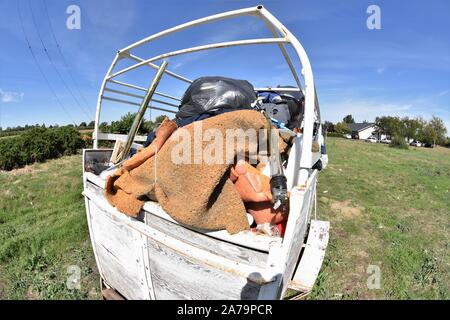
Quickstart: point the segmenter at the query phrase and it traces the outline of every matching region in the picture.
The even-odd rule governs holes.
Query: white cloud
[[[18,102],[22,101],[24,96],[24,92],[20,92],[4,91],[0,87],[0,97],[2,102],[5,103]]]
[[[178,69],[184,65],[185,64],[181,62],[177,62],[179,63],[174,64],[172,68],[173,70],[177,70]]]
[[[385,67],[378,67],[377,70],[377,74],[381,75],[382,74],[384,73],[385,69]]]
[[[450,91],[450,90],[446,90],[441,92],[437,95],[439,96],[443,96],[449,93]]]

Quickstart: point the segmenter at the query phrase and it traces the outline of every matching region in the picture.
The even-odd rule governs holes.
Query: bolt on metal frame
[[[153,63],[169,57],[201,51],[235,46],[267,44],[277,44],[281,51],[299,88],[287,90],[299,90],[303,92],[305,99],[302,151],[298,168],[300,172],[298,181],[300,185],[306,184],[312,164],[312,146],[314,121],[320,122],[320,114],[311,65],[305,50],[298,40],[283,24],[261,5],[254,7],[231,11],[210,16],[191,21],[157,33],[134,43],[118,51],[103,80],[98,97],[93,137],[94,143],[94,149],[98,149],[98,141],[104,139],[105,135],[99,131],[99,125],[102,102],[106,100],[139,106],[136,102],[105,96],[105,92],[110,92],[138,98],[144,97],[109,88],[106,85],[110,83],[146,92],[146,89],[135,85],[115,80],[115,77],[144,66],[158,70],[160,65]],[[221,20],[233,18],[241,16],[252,16],[262,19],[268,29],[272,33],[273,38],[250,39],[217,43],[198,46],[165,53],[146,59],[141,58],[131,53],[131,51],[145,44],[167,35],[196,26]],[[285,44],[291,44],[296,53],[302,68],[299,75],[286,49]],[[138,63],[115,72],[116,64],[123,59],[129,59]],[[166,69],[163,73],[186,83],[192,83],[192,80]],[[156,95],[180,102],[179,98],[160,92],[155,92]],[[148,108],[172,113],[177,111],[149,105]],[[152,101],[174,107],[178,106],[175,104],[160,100],[152,99]],[[304,80],[304,87],[301,86],[300,75]],[[272,88],[259,88],[257,90],[269,90]]]

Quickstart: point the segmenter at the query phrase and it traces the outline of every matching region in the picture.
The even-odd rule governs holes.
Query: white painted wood
[[[329,230],[330,224],[328,221],[312,220],[309,231],[308,239],[305,248],[298,266],[293,278],[288,286],[295,290],[305,292],[311,291],[317,278],[322,265],[329,238]]]
[[[271,243],[269,251],[269,256],[268,258],[266,272],[268,272],[275,275],[275,281],[261,286],[258,297],[259,300],[269,300],[278,299],[282,298],[280,291],[282,282],[284,269],[283,266],[282,253],[281,238],[279,241],[275,240]]]
[[[145,280],[147,284],[148,289],[150,298],[151,300],[155,300],[156,298],[154,290],[153,280],[151,274],[151,270],[150,259],[147,242],[147,237],[143,234],[140,235],[141,241],[141,246],[143,261],[143,265],[144,269],[143,271],[145,276]]]
[[[307,182],[306,189],[301,189],[296,187],[291,191],[290,200],[290,213],[283,242],[281,257],[281,260],[283,264],[281,273],[283,274],[281,295],[283,295],[287,289],[289,282],[293,275],[295,267],[298,261],[302,247],[305,241],[310,216],[312,208],[313,196],[313,192],[317,179],[317,170],[314,170]]]
[[[262,234],[256,234],[251,231],[243,231],[233,235],[229,234],[226,230],[214,231],[207,231],[190,227],[190,226],[183,225],[183,227],[197,231],[205,234],[211,237],[229,242],[250,248],[268,252],[270,243],[273,239],[272,237]],[[147,212],[151,213],[168,221],[182,225],[170,217],[161,207],[157,202],[148,201],[145,204],[143,209]]]
[[[98,187],[104,189],[106,181],[99,176],[89,172],[85,172],[86,180],[93,183],[94,184]]]
[[[90,219],[93,226],[93,242],[96,249],[99,264],[103,270],[102,276],[107,284],[129,299],[167,298],[174,299],[180,298],[211,299],[257,299],[261,284],[268,283],[276,278],[269,272],[264,270],[265,254],[256,252],[254,257],[245,256],[244,250],[251,251],[231,244],[224,243],[216,245],[215,254],[193,246],[171,236],[168,232],[164,233],[152,228],[136,219],[125,216],[112,207],[107,205],[101,197],[102,189],[89,183],[83,194],[90,200]],[[146,236],[147,246],[139,240],[139,236]],[[238,260],[244,260],[256,265],[245,264]],[[148,255],[142,254],[139,250],[148,250]],[[222,241],[210,238],[217,243]],[[275,240],[278,248],[281,244]],[[277,297],[272,293],[272,299]],[[185,233],[177,236],[184,237]]]
[[[268,262],[268,253],[263,252],[236,245],[231,243],[213,238],[203,233],[192,230],[176,223],[171,222],[147,212],[146,211],[145,218],[146,224],[170,236],[202,249],[238,262],[243,263],[262,268],[265,268]],[[280,246],[280,240],[277,246]]]
[[[106,133],[98,132],[97,137],[98,140],[106,140],[111,141],[122,140],[126,140],[127,136],[126,134],[118,134]],[[134,139],[134,141],[145,142],[147,138],[146,136],[142,136],[136,135]]]
[[[90,206],[89,219],[91,220],[93,239],[93,243],[98,261],[102,271],[102,277],[108,285],[116,290],[129,299],[150,299],[148,285],[145,278],[143,264],[143,259],[138,237],[140,237],[139,233],[132,229],[127,227],[119,220],[103,211],[92,199],[88,197]]]
[[[254,249],[268,252],[270,243],[274,238],[261,234],[256,234],[250,231],[245,231],[232,235],[225,230],[215,231],[208,231],[197,229],[183,225],[183,227],[191,229],[195,231],[203,233],[211,237]],[[179,225],[181,225],[169,216],[161,207],[157,202],[149,201],[144,204],[143,210],[147,212]],[[101,178],[101,177],[91,173],[86,173],[86,179],[103,189],[105,185],[105,180]]]
[[[188,243],[169,236],[162,232],[149,226],[134,218],[126,216],[110,205],[102,196],[102,194],[98,194],[89,188],[82,193],[90,199],[107,215],[111,216],[114,220],[119,221],[123,224],[145,235],[149,238],[171,249],[186,255],[195,260],[200,261],[214,268],[234,274],[236,276],[244,277],[254,282],[262,284],[273,281],[273,275],[267,273],[261,268],[238,262],[216,254],[213,254],[207,251],[191,245]]]
[[[170,248],[161,243],[148,238],[148,244],[149,254],[151,261],[151,270],[156,299],[257,299],[260,286],[244,277],[211,266],[196,259],[188,253],[184,253]]]

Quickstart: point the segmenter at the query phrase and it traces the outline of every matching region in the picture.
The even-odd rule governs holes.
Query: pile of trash
[[[219,77],[202,77],[193,82],[184,95],[175,120],[166,118],[155,132],[150,133],[145,147],[123,163],[107,180],[105,190],[107,200],[121,212],[136,218],[146,201],[157,201],[174,220],[186,226],[207,230],[226,230],[231,234],[250,229],[270,235],[283,236],[289,210],[285,176],[281,164],[286,162],[292,136],[299,130],[303,112],[303,98],[300,93],[296,96],[264,92],[256,94],[252,85],[248,81]],[[246,140],[243,146],[225,143],[220,137],[226,137],[231,132],[255,133],[254,138]],[[277,175],[273,160],[273,150],[277,150],[276,158],[280,169]],[[293,133],[287,136],[279,133],[284,130]],[[198,140],[199,126],[204,137]],[[263,155],[269,156],[270,161],[263,161]],[[216,160],[203,159],[205,154]],[[269,142],[269,148],[261,142]]]

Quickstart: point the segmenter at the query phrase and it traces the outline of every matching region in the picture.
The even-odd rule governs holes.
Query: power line
[[[47,3],[46,0],[43,0],[44,6],[45,11],[50,29],[52,37],[55,42],[57,49],[58,53],[59,53],[66,68],[71,70],[73,68],[70,68],[64,55],[61,49],[58,41],[54,32],[54,29],[48,11]],[[76,90],[82,99],[86,106],[88,106],[89,106],[89,104],[86,99],[82,92],[79,88],[79,86],[77,82],[73,76],[71,72],[69,72],[69,75],[73,83]],[[87,108],[89,112],[89,108],[87,107]]]
[[[68,111],[62,103],[56,93],[47,77],[43,71],[42,67],[41,67],[37,58],[31,45],[28,37],[26,33],[21,12],[20,5],[20,0],[17,3],[18,12],[21,24],[21,27],[30,52],[34,60],[37,67],[48,87],[52,93],[59,105],[63,110],[75,126],[77,126],[76,122],[73,119]]]
[[[62,83],[66,89],[72,97],[79,108],[87,117],[89,120],[91,117],[83,108],[71,89],[69,87],[56,66],[53,61],[47,49],[43,40],[37,24],[33,9],[32,8],[31,2],[32,1],[28,0],[28,3],[32,18],[32,21],[34,25],[39,39],[45,53],[53,68],[57,74]]]

